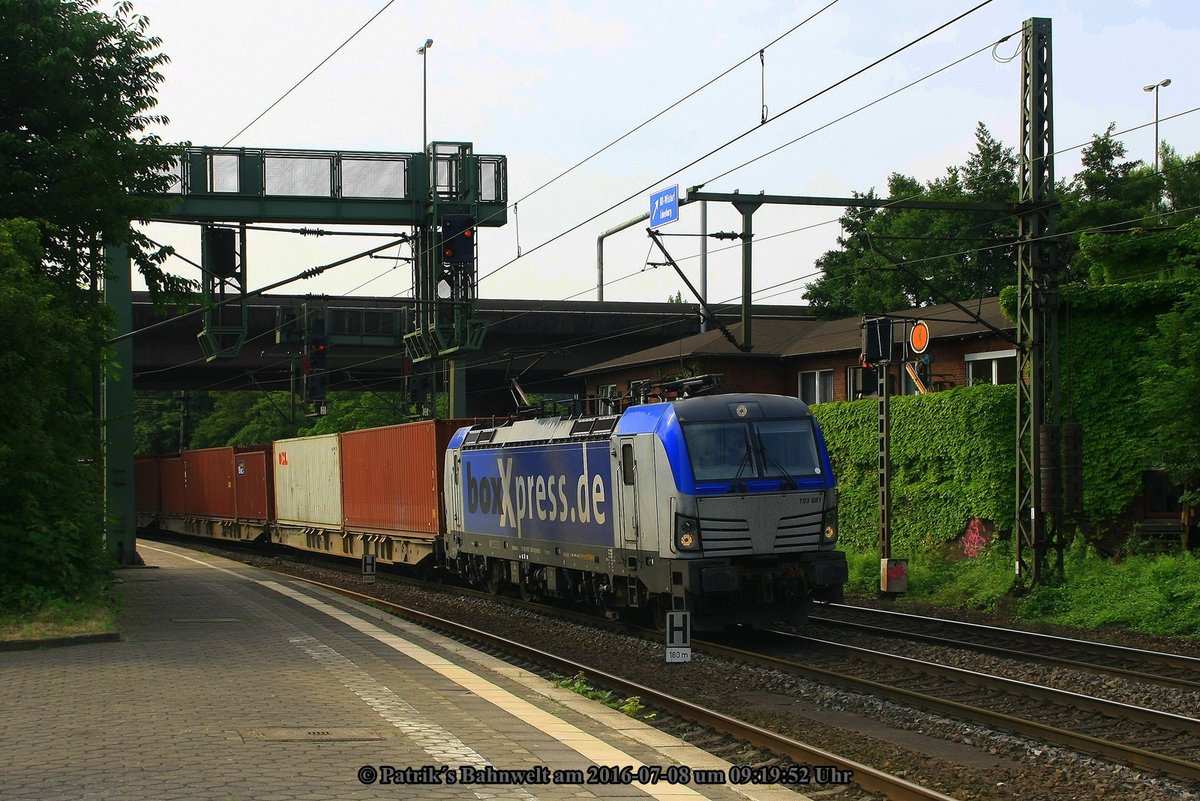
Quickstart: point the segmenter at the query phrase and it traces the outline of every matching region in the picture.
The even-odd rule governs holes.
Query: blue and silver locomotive
[[[514,585],[526,598],[553,597],[582,602],[613,616],[644,609],[660,623],[668,610],[690,610],[693,629],[708,630],[802,619],[811,600],[840,600],[848,572],[844,554],[837,550],[836,485],[822,434],[807,405],[795,398],[760,394],[729,394],[631,406],[621,414],[569,419],[554,418],[519,421],[499,426],[475,425],[458,429],[447,447],[444,477],[446,528],[443,557],[447,566],[476,585],[495,591]]]

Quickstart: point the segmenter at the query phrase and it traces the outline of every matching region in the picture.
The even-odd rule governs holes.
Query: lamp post
[[[423,111],[422,115],[423,133],[422,143],[423,149],[427,149],[428,145],[427,126],[427,50],[433,46],[433,39],[427,38],[424,44],[418,48],[417,53],[421,55],[423,60]]]
[[[1144,92],[1154,92],[1155,102],[1155,135],[1154,158],[1154,169],[1157,174],[1159,170],[1159,90],[1168,86],[1172,83],[1170,78],[1166,78],[1156,84],[1144,86]]]

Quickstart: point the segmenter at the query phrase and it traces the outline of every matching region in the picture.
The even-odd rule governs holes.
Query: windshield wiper
[[[794,477],[790,475],[784,467],[767,449],[761,438],[761,435],[757,435],[760,455],[764,462],[768,462],[777,469],[785,481],[786,486],[792,489],[798,489],[798,483]]]
[[[734,477],[731,482],[731,490],[737,490],[746,491],[746,485],[740,481],[743,472],[750,463],[751,457],[751,448],[749,442],[744,442],[745,446],[744,456]]]

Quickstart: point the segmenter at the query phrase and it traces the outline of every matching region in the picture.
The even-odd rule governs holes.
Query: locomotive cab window
[[[714,481],[756,478],[792,478],[817,474],[820,468],[811,421],[807,418],[788,420],[729,421],[684,423],[682,427],[694,476],[697,481]]]
[[[633,486],[635,482],[634,468],[633,445],[628,443],[622,444],[621,458],[622,476],[624,485],[629,486]]]

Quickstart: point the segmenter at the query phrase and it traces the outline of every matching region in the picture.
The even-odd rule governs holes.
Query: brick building
[[[569,375],[584,379],[588,397],[607,399],[612,407],[659,383],[686,376],[720,373],[723,392],[765,392],[799,397],[812,404],[875,395],[874,370],[861,367],[862,317],[833,320],[753,319],[753,350],[743,353],[718,330],[712,330],[576,370]],[[976,383],[1016,383],[1015,324],[1004,316],[996,297],[964,302],[962,306],[978,316],[979,322],[951,303],[893,312],[897,359],[911,360],[930,390],[934,391]],[[922,356],[906,353],[903,343],[907,325],[920,318],[929,327],[930,343]],[[900,363],[891,370],[897,393],[912,394],[918,390]],[[741,323],[728,327],[736,340],[742,341]]]

